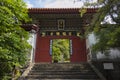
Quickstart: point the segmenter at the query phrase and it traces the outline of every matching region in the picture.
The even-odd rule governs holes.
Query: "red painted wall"
[[[71,62],[83,62],[87,61],[86,50],[86,43],[85,39],[80,39],[79,37],[75,36],[50,36],[40,37],[39,33],[37,36],[36,46],[35,55],[35,63],[44,62],[52,62],[52,57],[51,59],[52,55],[51,57],[49,52],[50,48],[50,40],[53,39],[71,39],[72,41],[72,52],[73,52],[70,59]]]

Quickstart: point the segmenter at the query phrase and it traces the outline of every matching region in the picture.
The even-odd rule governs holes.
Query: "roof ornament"
[[[31,27],[30,33],[35,33],[36,34],[39,30],[39,29],[38,25],[32,24],[32,29]]]

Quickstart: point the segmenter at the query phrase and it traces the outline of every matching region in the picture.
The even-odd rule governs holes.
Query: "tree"
[[[91,24],[90,23],[90,27],[88,29],[89,32],[94,32],[95,35],[97,39],[97,43],[93,45],[93,51],[97,51],[95,52],[102,51],[100,52],[104,53],[111,48],[119,48],[120,46],[120,35],[119,37],[120,33],[120,1],[118,0],[98,0],[97,6],[99,6],[99,10],[98,11],[94,17]]]
[[[67,39],[54,39],[53,42],[53,49],[52,56],[53,60],[57,61],[65,61],[69,60],[70,56],[69,51],[69,40]],[[64,57],[64,60],[63,59]]]
[[[25,3],[21,0],[0,0],[0,78],[4,80],[8,80],[8,76],[7,78],[8,73],[10,73],[16,66],[19,67],[23,66],[27,60],[27,56],[30,48],[30,46],[27,41],[29,37],[28,31],[27,33],[23,28],[20,27],[23,21],[24,22],[28,22],[30,20],[28,16],[26,7]],[[10,75],[9,78],[11,78]]]

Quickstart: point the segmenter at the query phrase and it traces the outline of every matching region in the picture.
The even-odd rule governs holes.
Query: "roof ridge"
[[[81,8],[27,8],[30,9],[83,9]],[[87,9],[99,9],[97,8],[84,8]]]
[[[82,8],[29,8],[29,10],[28,8],[29,12],[38,13],[79,13],[80,12]],[[88,13],[92,13],[93,11],[93,13],[97,12],[98,8],[86,8]]]

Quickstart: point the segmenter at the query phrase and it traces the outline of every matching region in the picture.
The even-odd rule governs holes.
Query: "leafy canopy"
[[[96,15],[95,15],[93,20],[88,29],[89,32],[94,32],[96,36],[97,40],[97,42],[93,47],[93,51],[98,51],[105,52],[105,51],[110,49],[111,48],[119,48],[120,46],[120,1],[118,0],[98,0],[98,4],[97,2],[96,5],[99,6],[98,14],[97,12]]]
[[[23,28],[20,27],[22,23],[22,22],[26,22],[30,20],[28,16],[26,7],[25,3],[21,0],[0,0],[0,66],[1,64],[0,71],[0,75],[4,76],[5,74],[6,76],[6,73],[11,71],[13,67],[13,66],[17,66],[19,67],[26,63],[28,53],[29,51],[30,46],[27,41],[29,37],[28,31],[27,33]],[[5,67],[4,69],[1,67]]]
[[[69,60],[70,56],[69,51],[69,40],[67,39],[54,39],[53,42],[53,47],[52,56],[53,60],[61,61],[65,61]],[[62,57],[63,55],[63,59]]]

